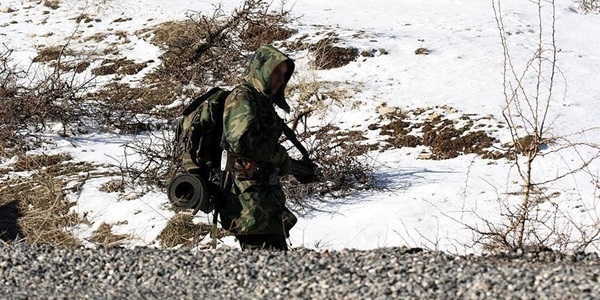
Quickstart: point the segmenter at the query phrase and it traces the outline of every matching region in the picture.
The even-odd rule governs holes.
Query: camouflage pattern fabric
[[[287,83],[293,72],[294,66],[293,61],[272,46],[261,46],[252,57],[246,71],[245,82],[234,89],[225,101],[223,125],[224,136],[230,151],[268,169],[268,166],[277,166],[281,169],[289,169],[290,160],[285,148],[278,143],[279,139],[282,134],[282,123],[275,110],[274,104],[289,112],[289,107],[284,98],[285,84],[274,94],[269,90],[271,78],[274,69],[280,64],[284,62],[288,63],[288,72],[285,77]],[[270,185],[264,176],[257,174],[252,176],[242,173],[233,173],[233,193],[238,203],[229,203],[221,214],[224,218],[223,223],[224,227],[233,231],[237,234],[276,234],[287,235],[292,226],[296,223],[297,219],[285,206],[285,196],[280,184]]]

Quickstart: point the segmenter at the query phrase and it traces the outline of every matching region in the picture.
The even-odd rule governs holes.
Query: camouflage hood
[[[285,77],[285,82],[272,98],[273,103],[288,113],[290,108],[285,99],[284,95],[286,86],[294,71],[295,66],[293,61],[284,54],[272,46],[268,45],[260,47],[253,55],[246,70],[244,80],[260,92],[266,95],[270,94],[271,75],[276,67],[283,62],[287,62],[288,66],[288,71]]]

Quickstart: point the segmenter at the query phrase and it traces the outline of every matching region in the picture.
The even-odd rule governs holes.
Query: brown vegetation
[[[372,124],[368,127],[373,130],[381,129],[379,134],[390,137],[385,140],[389,145],[383,145],[383,149],[407,147],[427,146],[433,154],[426,158],[435,159],[447,159],[456,157],[460,155],[473,153],[483,157],[496,159],[508,157],[506,153],[502,154],[491,147],[499,141],[484,130],[475,130],[475,121],[473,115],[464,115],[460,118],[464,124],[459,126],[459,120],[446,119],[440,114],[434,112],[430,109],[417,109],[407,113],[403,112],[396,116],[388,115],[387,117],[393,119],[385,125]]]
[[[118,59],[107,59],[102,62],[100,66],[92,70],[92,74],[97,75],[109,75],[113,74],[128,75],[133,75],[139,73],[143,68],[147,67],[147,63],[136,63],[132,60],[130,60],[123,58]]]
[[[89,163],[71,161],[71,156],[66,154],[58,154],[54,155],[19,155],[18,160],[7,169],[12,172],[25,172],[26,174],[3,178],[0,187],[0,239],[6,241],[22,240],[28,243],[37,243],[71,247],[80,245],[79,241],[69,232],[69,228],[85,221],[69,209],[75,204],[67,201],[66,195],[70,193],[77,193],[84,182],[90,177],[97,177],[111,175],[106,172],[96,172],[97,167]]]
[[[116,234],[112,233],[112,225],[106,223],[102,223],[93,233],[89,241],[106,246],[118,246],[124,241],[132,237],[127,234]]]
[[[43,4],[45,6],[50,8],[54,10],[58,9],[60,6],[60,0],[45,0]]]
[[[212,225],[202,223],[198,224],[194,224],[192,215],[180,213],[175,215],[168,223],[160,234],[159,237],[161,247],[172,248],[172,247],[181,246],[187,248],[193,248],[199,245],[200,241],[210,234],[212,230]],[[217,238],[221,238],[230,235],[228,232],[219,228],[217,232]]]
[[[358,57],[359,53],[358,49],[353,47],[348,47],[346,48],[334,45],[335,39],[326,38],[314,44],[311,49],[315,56],[315,64],[318,69],[329,69],[342,67],[353,61]]]

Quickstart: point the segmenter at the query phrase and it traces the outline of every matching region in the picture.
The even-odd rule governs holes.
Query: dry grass
[[[74,52],[64,46],[48,46],[38,50],[38,54],[33,60],[33,62],[47,62],[57,60],[63,56],[67,56],[75,54]]]
[[[415,51],[415,55],[428,55],[432,52],[429,49],[425,48],[421,48],[423,47],[416,49]]]
[[[29,178],[16,180],[4,185],[0,190],[0,204],[7,204],[13,202],[18,211],[18,220],[3,220],[17,227],[20,236],[29,244],[46,244],[58,246],[73,247],[79,246],[80,242],[70,233],[66,229],[81,222],[78,216],[68,211],[72,205],[64,200],[66,182],[56,178],[48,173],[42,172]]]
[[[67,62],[63,61],[59,64],[53,62],[49,64],[50,67],[57,68],[61,70],[61,71],[70,72],[74,72],[78,74],[83,72],[91,65],[90,61],[84,61],[68,61]]]
[[[119,179],[113,179],[101,185],[102,186],[98,189],[101,191],[107,193],[121,193],[125,191],[125,183],[123,180]]]
[[[310,37],[307,35],[302,36],[293,41],[286,41],[282,43],[282,46],[289,50],[297,51],[302,50],[308,50],[312,53],[314,57],[312,62],[317,70],[337,68],[344,66],[355,60],[360,55],[370,57],[374,56],[377,51],[375,50],[369,50],[359,51],[359,49],[352,47],[343,47],[336,45],[341,42],[334,31],[325,34],[327,37],[320,40],[315,43],[305,41]]]
[[[75,18],[71,19],[71,20],[75,20],[76,23],[81,23],[82,21],[85,23],[90,23],[94,21],[95,19],[91,16],[85,13],[82,13],[82,14]]]
[[[131,238],[131,236],[127,234],[116,234],[112,233],[112,225],[106,223],[102,223],[97,230],[96,229],[90,238],[92,242],[106,246],[119,246],[126,240]]]
[[[96,167],[88,163],[71,162],[69,155],[60,154],[58,155],[50,155],[20,156],[18,162],[12,167],[17,171],[28,171],[33,174],[22,177],[12,177],[3,181],[0,185],[0,213],[1,219],[0,228],[5,234],[0,233],[0,239],[7,240],[22,239],[27,243],[34,244],[47,244],[56,246],[73,247],[79,246],[80,242],[67,229],[85,221],[69,210],[74,204],[66,201],[65,197],[68,193],[77,192],[88,177],[93,176],[105,176],[110,175],[101,173],[93,174]]]
[[[125,75],[133,75],[138,73],[147,66],[147,63],[136,63],[132,60],[130,60],[123,58],[118,59],[107,59],[102,62],[100,66],[92,70],[92,74],[99,76],[106,75],[116,74]]]
[[[47,154],[40,155],[26,155],[22,154],[18,156],[18,161],[12,166],[14,171],[18,172],[25,171],[30,171],[45,168],[56,166],[64,162],[72,160],[72,155],[68,154],[45,155]]]
[[[464,122],[460,126],[458,121],[445,118],[443,114],[436,112],[432,107],[405,112],[400,112],[396,115],[386,115],[386,119],[392,119],[389,123],[382,125],[376,123],[369,126],[370,130],[380,130],[380,135],[389,136],[386,140],[388,144],[383,146],[382,150],[393,148],[425,146],[429,147],[431,155],[422,156],[421,159],[447,159],[456,157],[460,155],[474,153],[485,158],[496,159],[508,157],[508,152],[501,153],[496,150],[491,150],[492,146],[499,142],[496,138],[492,137],[489,132],[482,130],[476,130],[476,121],[472,115],[464,115],[460,118]]]
[[[346,65],[353,61],[358,57],[359,53],[358,49],[353,47],[345,47],[335,46],[334,43],[338,40],[330,38],[326,38],[314,44],[311,48],[311,50],[315,56],[315,60],[314,62],[318,69],[327,69],[338,68]]]
[[[208,224],[194,224],[192,215],[179,213],[175,215],[168,223],[159,236],[160,243],[161,247],[168,248],[179,246],[187,248],[193,248],[199,245],[200,241],[212,232],[212,225]],[[230,235],[229,233],[219,228],[217,233],[217,237],[220,238]]]
[[[45,0],[43,4],[45,6],[50,8],[54,10],[58,9],[60,6],[60,0]]]

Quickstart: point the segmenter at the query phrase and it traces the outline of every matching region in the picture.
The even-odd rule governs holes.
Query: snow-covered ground
[[[299,0],[286,4],[299,19],[295,24],[299,32],[290,39],[322,31],[335,31],[343,44],[363,50],[386,49],[388,54],[365,58],[361,57],[344,67],[317,72],[318,79],[358,87],[349,94],[347,101],[358,104],[332,108],[320,119],[310,120],[314,124],[335,121],[343,128],[365,129],[377,120],[377,107],[384,103],[388,106],[409,109],[443,106],[454,108],[461,114],[491,115],[495,124],[503,123],[502,108],[506,105],[503,87],[503,49],[491,1],[449,0],[430,1],[416,0],[328,1]],[[377,179],[385,183],[385,189],[360,193],[325,211],[301,216],[291,233],[291,245],[318,249],[369,248],[404,245],[425,247],[461,253],[481,250],[469,247],[475,234],[464,225],[482,225],[480,217],[499,223],[502,203],[506,200],[519,202],[520,198],[507,195],[518,190],[519,182],[513,161],[483,159],[472,154],[445,160],[429,160],[417,159],[424,148],[403,148],[369,154],[368,161],[374,166]],[[53,10],[31,1],[1,0],[0,8],[10,7],[14,12],[0,14],[0,39],[7,47],[17,49],[13,57],[27,65],[35,55],[38,46],[60,43],[75,33],[84,37],[109,30],[127,32],[131,42],[120,48],[121,54],[138,62],[154,60],[157,65],[160,49],[135,36],[136,30],[169,20],[185,19],[187,11],[210,11],[219,1],[146,0],[94,1],[61,0],[59,9]],[[556,36],[558,73],[548,114],[552,136],[569,136],[578,142],[595,143],[599,141],[597,131],[582,135],[570,135],[596,126],[600,108],[600,67],[600,16],[581,13],[573,0],[558,0],[556,4]],[[155,192],[144,194],[141,198],[100,192],[98,187],[112,178],[88,180],[80,193],[70,200],[78,202],[73,209],[91,221],[91,226],[85,225],[73,230],[84,240],[103,222],[113,224],[112,232],[132,234],[131,245],[158,245],[155,239],[174,213],[169,208],[167,195]],[[565,231],[578,238],[572,224],[598,224],[598,181],[600,162],[594,161],[582,172],[567,176],[551,184],[549,190],[560,212],[556,224],[567,224]],[[501,14],[515,68],[521,72],[538,47],[539,25],[537,4],[529,1],[503,0]],[[75,159],[112,164],[122,159],[123,147],[133,137],[104,134],[94,134],[63,139],[55,136],[57,146],[43,151],[71,153]],[[550,144],[534,164],[536,180],[548,180],[578,166],[582,159],[595,154],[590,150],[553,152],[557,146]],[[543,2],[544,47],[549,49],[551,4]],[[310,72],[304,52],[292,52],[298,63],[298,75]],[[102,49],[107,46],[73,39],[73,45],[82,49]],[[73,19],[84,11],[98,21],[77,25]],[[503,143],[510,141],[510,132],[505,128],[493,133]],[[221,1],[226,11],[238,6],[242,1]],[[422,47],[429,49],[430,55],[415,55],[415,50]],[[126,80],[136,81],[155,64],[143,72]],[[232,238],[227,238],[224,244],[237,245]],[[208,216],[199,214],[198,221],[208,221]],[[119,18],[132,18],[125,22],[113,22]],[[529,85],[528,94],[532,96],[531,82],[525,81]],[[587,250],[598,250],[596,243]],[[553,207],[547,203],[542,209]]]

